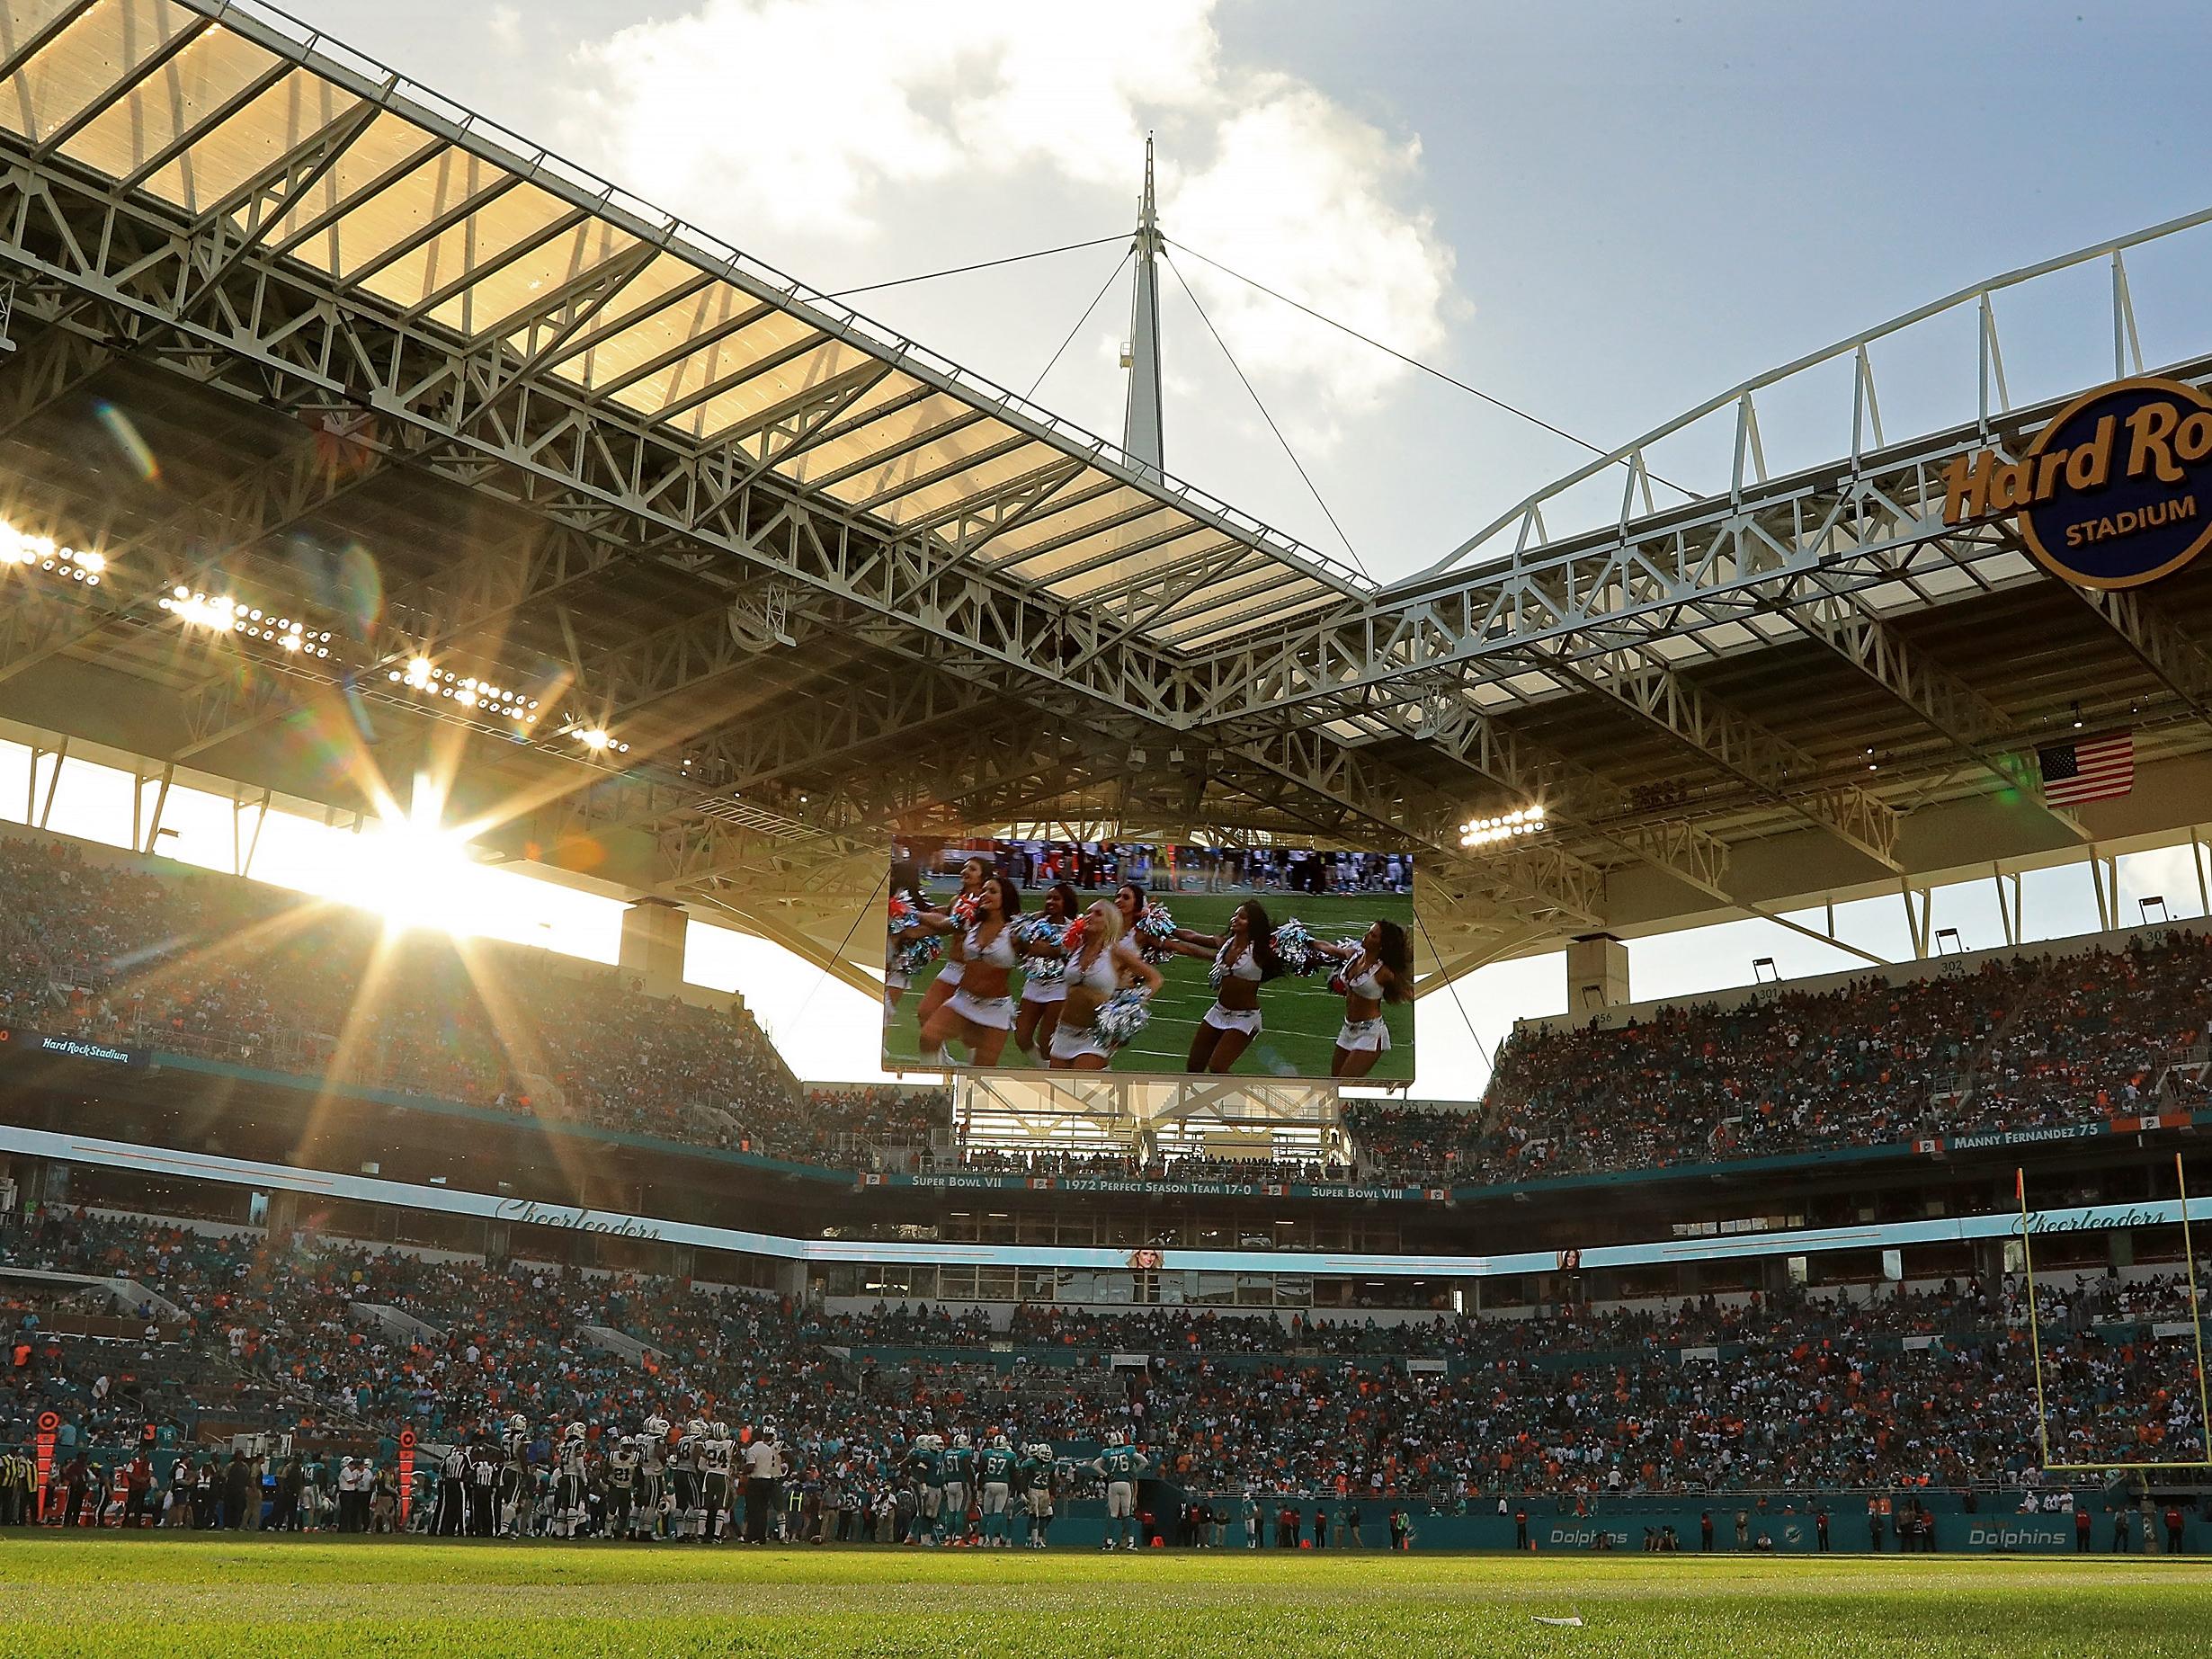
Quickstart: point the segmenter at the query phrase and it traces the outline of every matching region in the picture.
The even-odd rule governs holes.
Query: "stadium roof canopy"
[[[516,137],[259,8],[144,0],[31,0],[6,7],[2,121],[38,155],[76,162],[199,223],[233,224],[269,256],[296,261],[396,318],[480,350],[504,350],[514,373],[554,382],[584,408],[607,408],[746,471],[756,469],[1066,602],[1096,603],[1140,591],[1152,596],[1135,626],[1161,641],[1200,647],[1258,616],[1283,618],[1358,591],[1349,572],[1196,489],[1134,467],[1112,446]]]
[[[2212,560],[2137,594],[2100,595],[2056,581],[2002,524],[1943,525],[1942,467],[2036,427],[2069,393],[2151,363],[2191,381],[2212,378],[2203,214],[1965,290],[1730,390],[1546,488],[1420,576],[1383,588],[271,10],[203,0],[11,0],[0,5],[0,270],[13,280],[0,382],[0,518],[107,558],[101,586],[0,573],[0,718],[343,808],[442,754],[504,850],[715,906],[818,958],[870,956],[873,930],[854,927],[892,828],[1283,837],[1416,848],[1432,943],[1455,966],[1583,931],[1631,932],[2172,833],[2212,784]],[[2032,777],[2034,745],[2082,730],[2134,734],[2145,781],[2131,800],[2052,811]],[[218,643],[160,605],[181,586],[328,633],[305,653],[240,629]],[[1540,800],[1546,834],[1466,854],[1459,820]]]

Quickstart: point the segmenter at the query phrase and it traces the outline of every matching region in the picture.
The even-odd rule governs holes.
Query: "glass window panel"
[[[1311,584],[1307,596],[1288,595],[1270,602],[1265,611],[1268,619],[1287,620],[1325,607],[1336,598],[1334,592],[1317,584]],[[1207,627],[1185,636],[1170,636],[1175,644],[1187,649],[1203,649],[1251,628],[1256,619],[1248,615]]]
[[[331,270],[341,278],[348,278],[419,235],[430,223],[507,175],[499,166],[449,145],[382,189],[373,191],[343,214],[335,227],[340,255]]]
[[[784,407],[817,388],[872,361],[870,354],[845,342],[832,339],[720,393],[682,417],[682,424],[695,436],[705,440],[734,429],[754,427],[764,413]]]
[[[694,396],[777,352],[815,337],[816,331],[801,319],[774,312],[752,322],[737,331],[717,337],[621,389],[615,396],[627,406],[649,414]],[[697,321],[691,334],[704,334],[729,317],[745,315],[754,304],[751,297],[733,287],[719,284],[691,309]],[[638,361],[652,361],[650,354]]]
[[[1214,553],[1229,544],[1215,530],[1171,513],[1142,525],[1106,533],[1021,566],[1020,575],[1047,583],[1057,596],[1074,599],[1137,579],[1164,566]],[[1184,530],[1155,545],[1119,557],[1110,557],[1116,546],[1131,546],[1166,533],[1181,524]],[[1100,561],[1087,569],[1077,566],[1092,559]],[[1134,533],[1141,528],[1150,535]]]
[[[806,454],[791,473],[797,479],[809,482],[827,478],[913,442],[918,435],[962,417],[968,406],[941,392],[892,412],[879,420],[869,423]]]
[[[694,294],[676,299],[596,342],[574,369],[585,385],[594,389],[612,386],[711,328],[750,312],[758,302],[729,284],[716,282]],[[664,385],[671,368],[662,368],[615,394],[624,403],[650,414],[665,401]]]
[[[1028,443],[1003,455],[977,463],[944,480],[908,493],[869,509],[877,515],[896,523],[910,523],[953,512],[969,504],[984,505],[994,493],[1059,458],[1044,443]]]
[[[1012,434],[1000,422],[986,419],[942,434],[921,445],[887,456],[882,465],[869,468],[831,486],[831,493],[845,502],[858,503],[900,487],[943,468],[957,465],[1003,442]]]
[[[563,378],[580,384],[596,385],[614,376],[625,364],[616,361],[621,352],[619,343],[631,329],[649,326],[653,318],[690,302],[671,300],[671,296],[701,277],[696,266],[678,255],[664,253],[656,255],[624,288],[610,306],[572,344],[579,348],[555,370]],[[645,352],[629,361],[642,361]]]
[[[1070,537],[1086,528],[1137,510],[1150,499],[1142,492],[1127,486],[1093,493],[1106,475],[1095,474],[1075,481],[1037,514],[997,539],[991,554],[995,560],[1003,560],[1024,550]]]

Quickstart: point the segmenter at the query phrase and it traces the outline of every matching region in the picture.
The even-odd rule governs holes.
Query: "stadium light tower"
[[[1125,365],[1129,370],[1123,449],[1134,465],[1156,477],[1164,474],[1159,327],[1156,274],[1159,237],[1155,207],[1153,138],[1146,134],[1144,180],[1133,247],[1136,266],[1132,325]]]

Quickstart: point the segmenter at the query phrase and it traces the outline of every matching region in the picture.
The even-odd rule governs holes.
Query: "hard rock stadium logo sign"
[[[2051,571],[2076,585],[2102,589],[2129,588],[2180,570],[2212,541],[2212,399],[2193,386],[2158,377],[2141,377],[2109,385],[2080,397],[2044,426],[2017,459],[1988,449],[1956,459],[1946,471],[1945,522],[1953,525],[2012,513],[2029,549]]]

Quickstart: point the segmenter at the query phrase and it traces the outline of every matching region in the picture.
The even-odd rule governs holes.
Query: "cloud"
[[[2199,910],[2197,859],[2194,846],[2183,844],[2123,855],[2118,861],[2118,882],[2125,912],[2118,919],[2122,926],[2134,926],[2143,920],[2136,901],[2154,896],[2165,899],[2170,915],[2186,915]]]
[[[1211,162],[1177,183],[1166,233],[1226,265],[1396,349],[1419,356],[1443,342],[1454,258],[1427,213],[1402,209],[1396,197],[1418,177],[1418,140],[1395,141],[1305,84],[1268,76],[1253,89],[1260,94],[1222,120]],[[1342,415],[1368,410],[1408,371],[1403,364],[1187,255],[1176,263],[1241,362],[1273,374],[1317,372],[1331,397],[1286,422],[1318,439],[1331,438]]]
[[[1096,223],[1128,219],[1144,136],[1160,133],[1162,210],[1167,234],[1416,354],[1442,342],[1454,259],[1416,200],[1421,183],[1419,140],[1387,133],[1298,77],[1226,60],[1209,0],[1122,0],[1111,5],[976,0],[705,0],[695,11],[630,25],[576,53],[582,111],[569,138],[609,174],[752,252],[809,256],[917,233],[933,203],[972,220],[977,189],[1010,219],[1067,224],[1077,205],[1096,200]],[[1268,394],[1293,392],[1280,417],[1297,437],[1329,439],[1344,415],[1368,412],[1406,370],[1186,257],[1182,268],[1237,358]]]
[[[492,8],[487,17],[486,27],[496,43],[503,50],[512,53],[520,51],[523,45],[521,10],[514,5],[498,4]]]

